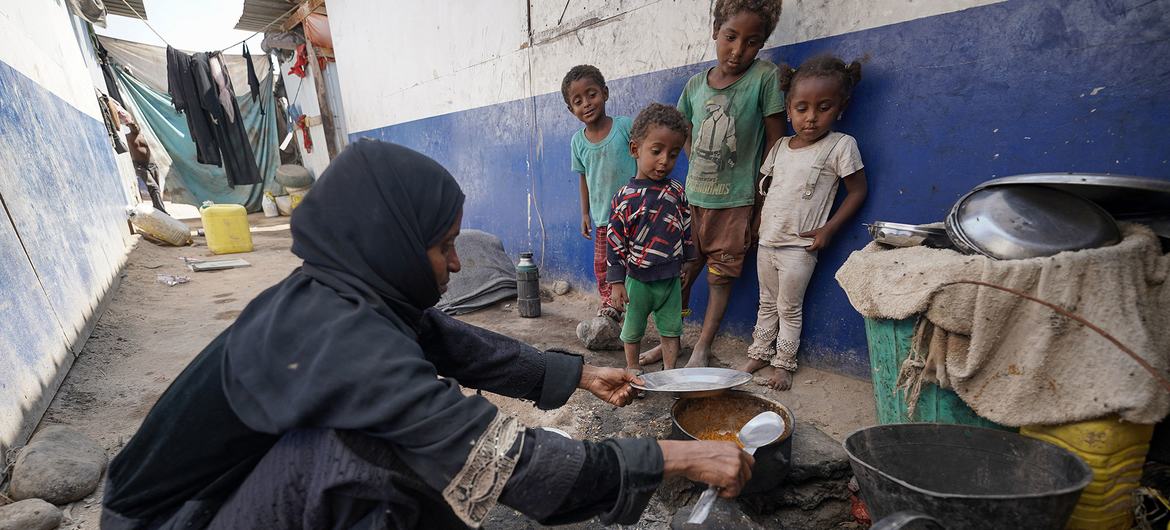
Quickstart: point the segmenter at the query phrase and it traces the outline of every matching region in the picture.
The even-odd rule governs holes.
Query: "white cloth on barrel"
[[[952,388],[978,415],[1007,426],[1068,423],[1116,414],[1129,423],[1156,423],[1170,412],[1170,395],[1149,372],[1097,333],[1041,305],[998,290],[970,285],[943,286],[957,280],[976,280],[1014,289],[1057,305],[1097,325],[1133,350],[1165,378],[1170,364],[1170,255],[1162,255],[1159,242],[1151,230],[1141,225],[1122,224],[1123,241],[1114,246],[1063,253],[1049,257],[1019,260],[999,260],[922,247],[887,249],[873,243],[853,253],[835,275],[853,305],[865,318],[902,319],[922,315],[914,335],[915,351],[903,366],[900,385],[908,391],[907,399],[924,380]]]

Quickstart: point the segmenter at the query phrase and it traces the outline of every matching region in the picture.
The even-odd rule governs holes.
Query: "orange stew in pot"
[[[700,440],[719,441],[723,441],[734,442],[742,448],[744,446],[738,441],[737,433],[733,431],[721,430],[713,428],[707,428],[696,433],[696,438]]]

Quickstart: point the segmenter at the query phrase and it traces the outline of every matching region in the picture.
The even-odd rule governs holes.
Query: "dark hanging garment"
[[[100,110],[113,148],[117,154],[127,153],[128,149],[119,131],[120,129],[117,123],[117,118],[111,112],[107,96],[99,92],[98,97]]]
[[[233,186],[261,183],[262,179],[255,160],[255,156],[242,119],[235,119],[240,113],[231,82],[226,70],[217,54],[198,53],[194,55],[191,63],[198,96],[197,100],[209,119],[215,143],[219,146],[222,163],[229,183]],[[218,66],[222,71],[223,90],[228,94],[228,98],[221,98],[221,86],[212,75],[211,61],[216,61]],[[231,107],[225,108],[224,99],[230,103]]]
[[[196,144],[196,158],[199,163],[211,165],[222,165],[222,158],[220,154],[220,148],[212,131],[212,125],[200,104],[192,65],[193,57],[168,46],[167,51],[168,79],[168,90],[175,108],[185,115],[191,140]]]
[[[261,115],[265,115],[265,110],[260,102],[260,83],[256,73],[254,65],[247,45],[243,44],[242,54],[246,64],[250,92],[253,102],[260,106]]]
[[[121,105],[125,106],[112,69],[112,65],[108,56],[108,52],[100,42],[95,39],[96,49],[100,67],[101,68],[109,97],[115,100]]]

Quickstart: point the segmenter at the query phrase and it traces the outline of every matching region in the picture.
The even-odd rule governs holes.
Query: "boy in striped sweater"
[[[630,135],[630,152],[636,161],[637,173],[613,198],[607,238],[607,280],[612,286],[611,302],[626,311],[621,336],[628,370],[641,374],[638,359],[648,317],[652,314],[661,337],[664,369],[673,369],[679,355],[682,324],[681,272],[683,262],[696,259],[696,251],[691,237],[689,208],[683,186],[669,176],[686,141],[688,130],[686,119],[678,110],[670,106],[654,103],[642,110],[634,121]]]

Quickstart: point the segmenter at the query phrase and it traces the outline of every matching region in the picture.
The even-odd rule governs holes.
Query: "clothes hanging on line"
[[[176,109],[187,115],[192,138],[196,145],[198,162],[223,166],[229,183],[233,186],[261,183],[262,179],[256,164],[255,156],[240,114],[230,77],[219,53],[198,53],[190,55],[168,47],[168,87]]]
[[[246,42],[242,48],[242,55],[245,60],[247,71],[249,87],[252,101],[259,104],[260,98],[260,82],[256,74],[256,71]],[[262,105],[260,108],[262,115],[266,114]]]
[[[99,63],[109,97],[120,104],[124,104],[124,101],[117,85],[107,51],[103,45],[95,39],[94,42]]]
[[[211,165],[222,166],[222,157],[211,130],[211,122],[202,110],[191,65],[192,56],[168,46],[167,51],[167,65],[168,89],[174,108],[183,114],[186,118],[191,137],[196,146],[196,158],[199,163]]]

